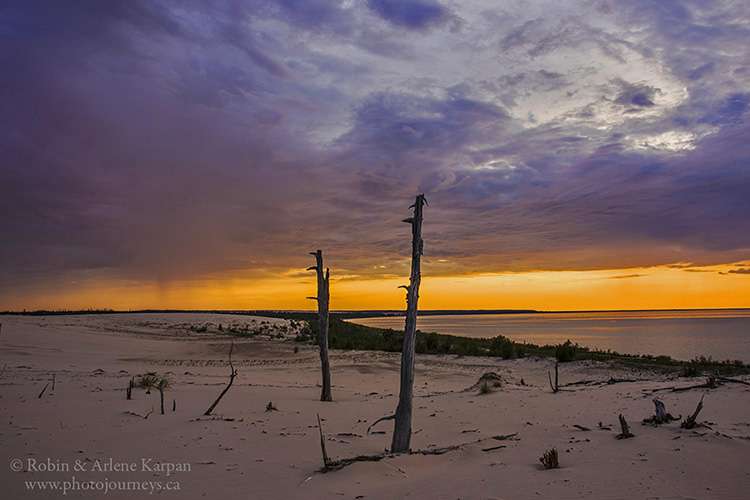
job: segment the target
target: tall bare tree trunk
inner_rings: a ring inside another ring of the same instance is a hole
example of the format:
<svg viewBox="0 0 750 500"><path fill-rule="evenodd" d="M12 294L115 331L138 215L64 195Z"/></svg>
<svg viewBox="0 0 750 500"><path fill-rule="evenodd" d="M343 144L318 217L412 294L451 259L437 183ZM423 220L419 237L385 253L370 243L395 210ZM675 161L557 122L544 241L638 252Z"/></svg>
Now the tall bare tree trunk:
<svg viewBox="0 0 750 500"><path fill-rule="evenodd" d="M416 202L409 208L414 208L414 216L403 221L412 224L412 260L410 280L410 284L407 288L407 305L404 340L402 352L400 390L399 401L395 415L395 421L391 452L396 453L409 451L410 447L413 398L414 368L416 325L418 307L419 289L421 278L420 264L423 251L423 242L421 234L423 215L423 207L426 203L425 195L421 194L416 196Z"/></svg>
<svg viewBox="0 0 750 500"><path fill-rule="evenodd" d="M322 376L322 384L321 401L332 401L331 386L331 380L328 347L329 307L329 269L327 268L323 274L323 259L321 250L318 250L310 253L316 257L316 266L308 268L308 270L316 270L317 276L317 297L311 298L317 300L318 306L318 340L320 348L320 352Z"/></svg>

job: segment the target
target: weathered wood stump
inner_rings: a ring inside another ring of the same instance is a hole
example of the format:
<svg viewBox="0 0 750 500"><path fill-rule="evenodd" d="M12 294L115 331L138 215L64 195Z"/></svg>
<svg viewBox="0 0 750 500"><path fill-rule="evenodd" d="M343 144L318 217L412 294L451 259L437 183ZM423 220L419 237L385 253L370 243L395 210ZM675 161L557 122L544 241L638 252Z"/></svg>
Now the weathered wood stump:
<svg viewBox="0 0 750 500"><path fill-rule="evenodd" d="M652 400L655 406L655 415L643 420L643 424L649 424L658 425L671 422L679 419L681 417L677 417L677 418L666 412L665 405L659 399L655 398Z"/></svg>
<svg viewBox="0 0 750 500"><path fill-rule="evenodd" d="M697 424L696 421L698 415L703 407L703 395L700 400L694 413L687 418L686 420L681 423L681 428L691 429L697 426L701 426L701 424Z"/></svg>
<svg viewBox="0 0 750 500"><path fill-rule="evenodd" d="M624 416L620 413L619 418L622 433L616 436L617 439L623 439L635 437L630 431L629 426Z"/></svg>

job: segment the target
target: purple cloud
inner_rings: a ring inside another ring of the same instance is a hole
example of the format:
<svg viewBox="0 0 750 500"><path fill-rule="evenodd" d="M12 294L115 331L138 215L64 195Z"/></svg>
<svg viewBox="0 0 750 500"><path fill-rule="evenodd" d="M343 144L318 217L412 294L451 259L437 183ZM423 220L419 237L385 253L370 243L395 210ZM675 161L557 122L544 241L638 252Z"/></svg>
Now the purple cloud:
<svg viewBox="0 0 750 500"><path fill-rule="evenodd" d="M400 273L408 246L400 220L416 192L425 192L430 202L425 229L427 270L452 273L641 267L689 262L696 266L748 261L749 235L740 229L749 221L750 95L743 91L750 79L744 29L735 20L749 9L740 1L724 9L678 2L627 2L589 9L549 3L537 9L455 3L450 9L434 1L353 3L284 0L225 4L128 2L6 2L0 9L1 108L0 271L5 291L27 283L42 284L70 276L164 281L246 272L273 274L308 265L309 249L324 248L344 274L372 277Z"/></svg>
<svg viewBox="0 0 750 500"><path fill-rule="evenodd" d="M367 0L368 7L382 18L398 26L405 27L411 29L423 29L446 20L448 16L447 11L439 4L431 0Z"/></svg>

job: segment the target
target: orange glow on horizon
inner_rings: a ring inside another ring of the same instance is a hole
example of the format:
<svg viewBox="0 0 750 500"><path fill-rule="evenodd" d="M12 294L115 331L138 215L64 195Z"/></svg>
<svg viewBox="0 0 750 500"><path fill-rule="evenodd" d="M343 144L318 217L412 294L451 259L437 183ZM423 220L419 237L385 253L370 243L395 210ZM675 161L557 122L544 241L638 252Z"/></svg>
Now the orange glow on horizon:
<svg viewBox="0 0 750 500"><path fill-rule="evenodd" d="M531 309L547 311L594 310L750 308L750 276L745 274L727 274L733 266L715 266L698 269L684 269L664 267L619 270L536 272L448 277L423 276L420 297L420 309ZM308 299L316 293L314 276L302 277L298 275L270 278L211 279L161 284L118 281L78 280L42 293L18 294L0 304L0 310L110 309L119 310L165 309L228 310L315 310L315 302ZM397 287L406 283L408 279L355 280L350 278L337 281L334 274L331 279L331 310L397 310L405 308L405 293Z"/></svg>

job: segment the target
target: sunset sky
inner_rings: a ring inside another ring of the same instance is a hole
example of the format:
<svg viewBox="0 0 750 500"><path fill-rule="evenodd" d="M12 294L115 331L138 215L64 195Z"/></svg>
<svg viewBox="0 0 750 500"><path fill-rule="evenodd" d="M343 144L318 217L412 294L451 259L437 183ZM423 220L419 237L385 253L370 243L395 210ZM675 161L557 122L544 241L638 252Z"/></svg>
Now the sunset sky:
<svg viewBox="0 0 750 500"><path fill-rule="evenodd" d="M0 310L84 308L312 309L315 286L312 251L321 249L331 273L332 309L398 309L406 306L402 289L409 276L410 226L401 222L418 192L426 194L421 308L522 308L545 310L750 307L750 4L746 1L507 1L471 0L85 1L51 2L3 1L0 14Z"/></svg>

